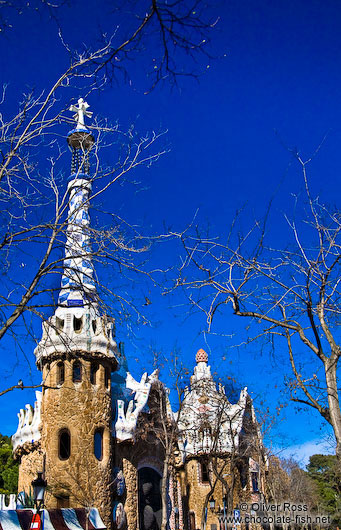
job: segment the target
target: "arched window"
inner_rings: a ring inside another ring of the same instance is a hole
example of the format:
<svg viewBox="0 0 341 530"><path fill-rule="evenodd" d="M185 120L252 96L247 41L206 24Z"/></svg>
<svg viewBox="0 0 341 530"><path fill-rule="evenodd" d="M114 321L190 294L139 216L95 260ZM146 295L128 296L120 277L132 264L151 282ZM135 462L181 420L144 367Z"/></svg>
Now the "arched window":
<svg viewBox="0 0 341 530"><path fill-rule="evenodd" d="M201 461L200 466L201 481L204 485L205 484L209 483L209 469L207 463Z"/></svg>
<svg viewBox="0 0 341 530"><path fill-rule="evenodd" d="M139 528L142 530L159 530L161 522L159 516L162 507L161 490L161 477L159 473L153 469L148 467L143 467L138 470L138 504Z"/></svg>
<svg viewBox="0 0 341 530"><path fill-rule="evenodd" d="M64 383L65 377L65 370L64 363L63 361L59 361L57 365L57 385L61 385Z"/></svg>
<svg viewBox="0 0 341 530"><path fill-rule="evenodd" d="M82 380L82 366L80 362L81 361L75 361L73 364L73 381L74 383L81 382Z"/></svg>
<svg viewBox="0 0 341 530"><path fill-rule="evenodd" d="M73 321L74 327L74 331L76 332L80 332L82 328L82 316L81 318L77 318L75 315Z"/></svg>
<svg viewBox="0 0 341 530"><path fill-rule="evenodd" d="M90 373L90 380L91 384L96 384L97 372L99 367L97 362L91 362Z"/></svg>
<svg viewBox="0 0 341 530"><path fill-rule="evenodd" d="M60 317L56 317L56 326L55 330L57 334L60 334L60 331L62 331L64 327L64 320L59 318Z"/></svg>
<svg viewBox="0 0 341 530"><path fill-rule="evenodd" d="M105 386L106 388L110 388L111 379L110 374L110 370L107 366L105 369Z"/></svg>
<svg viewBox="0 0 341 530"><path fill-rule="evenodd" d="M103 428L97 428L94 434L94 454L97 460L102 460L103 456Z"/></svg>
<svg viewBox="0 0 341 530"><path fill-rule="evenodd" d="M260 492L259 491L258 480L258 472L251 472L251 476L253 492L256 493Z"/></svg>
<svg viewBox="0 0 341 530"><path fill-rule="evenodd" d="M48 376L50 372L50 365L49 363L45 365L44 368L44 378L45 380Z"/></svg>
<svg viewBox="0 0 341 530"><path fill-rule="evenodd" d="M70 457L71 449L71 441L70 432L66 429L62 429L59 433L59 442L58 446L59 458L62 460L66 460Z"/></svg>
<svg viewBox="0 0 341 530"><path fill-rule="evenodd" d="M248 479L248 475L246 462L241 460L237 465L237 468L239 472L240 478L241 487L244 489L247 485Z"/></svg>

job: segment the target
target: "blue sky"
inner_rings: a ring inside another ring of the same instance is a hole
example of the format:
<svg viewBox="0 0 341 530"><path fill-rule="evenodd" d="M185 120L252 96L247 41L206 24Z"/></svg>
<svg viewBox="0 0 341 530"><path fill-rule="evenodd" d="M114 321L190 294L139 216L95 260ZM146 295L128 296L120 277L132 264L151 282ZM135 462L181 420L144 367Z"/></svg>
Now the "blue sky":
<svg viewBox="0 0 341 530"><path fill-rule="evenodd" d="M120 82L88 97L93 113L126 126L133 122L138 132L168 130L160 143L170 151L149 169L140 169L136 177L140 184L114 190L106 196L103 207L111 207L131 223L142 226L148 234L164 233L165 226L179 231L190 222L195 214L202 225L209 223L211 232L221 235L226 233L236 210L246 204L245 223L264 213L269 201L273 197L273 232L278 240L287 243L283 213L293 211L293 194L302 193L303 184L299 170L285 146L295 147L308 159L326 135L326 140L310 168L309 175L312 192L326 203L335 204L339 190L340 109L341 61L341 11L337 1L297 1L233 0L210 5L210 10L221 18L211 36L211 50L216 59L201 58L198 67L202 73L198 81L187 78L179 79L179 87L160 86L150 93L145 94L148 83L144 75L144 61L138 59L130 65L128 83ZM201 316L189 317L182 297L164 298L152 290L153 304L146 309L153 325L133 329L134 337L118 324L117 337L125 342L133 374L142 372L151 345L166 356L175 348L179 349L189 367L193 366L195 353L200 346L208 350L212 366L223 377L233 376L274 413L280 402L286 403L272 432L272 445L277 448L283 444L297 447L319 441L326 433L316 413L295 412L295 407L287 403L281 391L286 364L284 351L278 351L274 359L255 345L246 349L233 347L243 335L244 325L227 310L222 318L216 335L204 335L205 322ZM2 81L10 84L3 112L9 116L23 93L33 86L38 92L48 87L67 66L68 57L57 36L56 25L46 12L32 10L10 13L12 27L0 34L3 53L0 58ZM55 11L63 28L64 39L76 46L90 42L93 46L99 28L109 32L118 21L109 9L109 2L74 2ZM18 361L6 358L12 347L9 337L1 352L8 374L3 386L20 378L38 381L33 362L32 345L24 343ZM3 434L12 434L16 428L16 411L27 402L33 402L33 393L16 391L0 399ZM178 265L175 246L163 244L152 250L151 263ZM142 284L134 287L138 295L150 295L149 287ZM61 97L61 105L70 97L79 95L71 91ZM65 153L63 162L66 176L70 161ZM23 354L31 361L32 377L27 372L27 364ZM119 21L123 26L126 20L122 15ZM185 59L184 68L192 68Z"/></svg>

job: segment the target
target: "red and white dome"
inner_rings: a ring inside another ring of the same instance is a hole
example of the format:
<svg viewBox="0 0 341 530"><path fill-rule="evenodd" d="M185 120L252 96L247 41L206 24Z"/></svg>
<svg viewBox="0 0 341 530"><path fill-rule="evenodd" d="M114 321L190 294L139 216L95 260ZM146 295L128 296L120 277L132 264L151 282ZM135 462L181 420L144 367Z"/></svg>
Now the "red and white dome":
<svg viewBox="0 0 341 530"><path fill-rule="evenodd" d="M196 354L196 362L199 363L199 362L203 362L207 363L208 361L208 357L207 353L202 349L199 349Z"/></svg>

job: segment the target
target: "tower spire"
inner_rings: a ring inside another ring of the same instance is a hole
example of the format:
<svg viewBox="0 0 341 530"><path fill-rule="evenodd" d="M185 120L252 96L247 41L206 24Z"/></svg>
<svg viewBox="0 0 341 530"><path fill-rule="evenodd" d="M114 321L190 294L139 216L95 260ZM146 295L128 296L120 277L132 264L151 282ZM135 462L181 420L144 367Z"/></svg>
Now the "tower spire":
<svg viewBox="0 0 341 530"><path fill-rule="evenodd" d="M41 414L36 421L37 428L32 434L32 440L37 444L34 448L30 436L28 454L21 468L21 484L28 485L31 467L40 469L44 466L45 478L51 487L45 506L51 509L58 507L61 497L76 508L84 505L82 499L94 498L105 523L101 527L111 529L113 503L111 439L112 421L111 373L117 369L119 357L116 344L114 319L103 313L99 314L90 241L89 199L91 190L91 179L84 163L94 142L94 138L84 124L84 115L90 117L85 112L88 105L80 99L78 107L69 109L76 112L77 127L68 134L67 140L74 158L80 162L70 177L68 186L69 198L65 254L59 303L53 315L43 323L43 335L35 350L37 367L43 372L44 389L41 399ZM17 454L23 455L21 428L15 438L19 438ZM90 469L90 476L85 470Z"/></svg>
<svg viewBox="0 0 341 530"><path fill-rule="evenodd" d="M91 304L97 314L97 295L94 277L94 270L91 257L89 203L89 198L91 191L91 184L89 172L89 153L94 143L94 137L86 127L84 121L84 116L91 117L93 113L86 110L90 107L81 97L78 101L78 106L72 105L69 110L75 112L74 117L77 123L77 127L68 134L67 141L72 152L71 173L68 187L69 199L68 224L66 234L65 256L58 305L64 307L82 307Z"/></svg>
<svg viewBox="0 0 341 530"><path fill-rule="evenodd" d="M43 323L43 336L35 350L38 367L43 367L44 363L67 356L72 356L105 360L108 369L113 370L117 365L117 349L115 339L115 331L114 320L106 315L100 315L99 308L99 300L94 279L95 275L92 258L89 204L92 180L89 173L89 153L94 143L94 137L85 125L83 117L91 117L92 113L87 110L89 106L81 97L78 101L78 106L72 105L69 110L75 113L74 118L77 123L75 128L69 132L67 139L72 155L71 172L68 185L69 201L66 236L65 255L63 262L63 270L57 308L53 316Z"/></svg>

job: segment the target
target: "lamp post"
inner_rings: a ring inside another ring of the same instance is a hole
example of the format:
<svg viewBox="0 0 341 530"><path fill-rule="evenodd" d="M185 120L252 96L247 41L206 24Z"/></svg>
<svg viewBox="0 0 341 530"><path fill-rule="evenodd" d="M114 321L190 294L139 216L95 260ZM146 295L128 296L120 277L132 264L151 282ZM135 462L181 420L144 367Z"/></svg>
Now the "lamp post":
<svg viewBox="0 0 341 530"><path fill-rule="evenodd" d="M227 513L228 503L228 499L227 495L224 495L223 500L223 504L224 526L224 530L227 530Z"/></svg>
<svg viewBox="0 0 341 530"><path fill-rule="evenodd" d="M225 525L226 520L225 517L224 508L219 505L218 506L217 512L219 523L219 529L222 530L226 530L224 525Z"/></svg>
<svg viewBox="0 0 341 530"><path fill-rule="evenodd" d="M209 500L209 504L211 512L214 512L215 506L215 500L212 496Z"/></svg>
<svg viewBox="0 0 341 530"><path fill-rule="evenodd" d="M47 485L47 481L42 478L43 472L38 472L38 477L34 480L31 483L33 490L34 503L38 513L43 505L45 492Z"/></svg>
<svg viewBox="0 0 341 530"><path fill-rule="evenodd" d="M44 497L47 484L46 480L42 478L43 472L38 472L37 478L33 480L31 484L33 489L34 504L36 509L36 513L33 516L31 524L31 530L41 530L42 525L39 511L40 512L44 504Z"/></svg>

